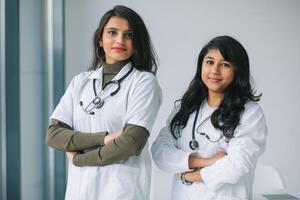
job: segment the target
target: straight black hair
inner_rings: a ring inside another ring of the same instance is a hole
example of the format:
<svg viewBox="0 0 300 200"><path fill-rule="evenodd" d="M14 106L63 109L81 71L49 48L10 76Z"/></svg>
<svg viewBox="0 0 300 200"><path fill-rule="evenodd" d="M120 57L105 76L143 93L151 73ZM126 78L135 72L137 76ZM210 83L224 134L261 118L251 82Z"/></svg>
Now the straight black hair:
<svg viewBox="0 0 300 200"><path fill-rule="evenodd" d="M134 51L133 55L130 59L132 62L134 67L138 69L138 70L151 72L156 75L157 67L157 60L155 52L153 48L149 34L145 25L142 19L136 12L129 8L121 5L117 5L111 10L110 10L103 15L99 23L99 25L94 34L93 39L93 58L92 65L89 70L94 70L98 67L102 60L104 60L105 54L104 49L99 46L99 40L101 40L103 33L104 27L112 16L117 16L125 19L128 21L129 27L132 33L132 39Z"/></svg>
<svg viewBox="0 0 300 200"><path fill-rule="evenodd" d="M208 96L208 89L201 79L202 64L205 56L210 50L215 49L219 50L225 60L229 62L233 66L234 74L234 79L230 85L224 90L224 97L220 105L213 113L211 117L211 122L215 128L220 129L223 133L225 137L230 138L234 137L234 131L238 125L242 114L245 108L244 106L248 100L255 101L260 101L261 94L255 97L250 81L249 60L248 55L244 47L235 39L229 36L219 36L214 38L207 44L203 47L198 56L197 69L196 73L187 90L179 101L180 103L180 108L173 118L170 124L170 129L174 139L180 137L180 129L183 129L186 125L190 114L197 110L202 103Z"/></svg>

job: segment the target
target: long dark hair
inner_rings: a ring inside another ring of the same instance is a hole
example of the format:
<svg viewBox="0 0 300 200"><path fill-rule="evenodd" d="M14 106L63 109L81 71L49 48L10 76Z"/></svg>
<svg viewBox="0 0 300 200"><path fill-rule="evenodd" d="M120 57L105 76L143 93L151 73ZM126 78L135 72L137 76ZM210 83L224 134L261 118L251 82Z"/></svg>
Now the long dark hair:
<svg viewBox="0 0 300 200"><path fill-rule="evenodd" d="M197 68L196 73L187 90L179 101L180 103L180 108L173 118L170 124L170 129L173 136L177 139L180 135L180 129L183 129L186 125L190 114L197 110L202 103L208 96L208 89L201 79L202 63L205 56L210 49L218 49L225 60L229 62L233 66L234 74L234 79L224 92L224 97L220 105L213 113L211 117L211 122L215 128L220 129L223 133L225 137L230 138L234 137L234 130L238 125L242 114L245 108L244 105L248 100L255 101L260 101L261 94L255 96L250 82L249 60L248 55L244 47L235 39L229 36L219 36L214 38L202 48L198 57Z"/></svg>
<svg viewBox="0 0 300 200"><path fill-rule="evenodd" d="M132 62L134 67L140 70L145 71L151 72L155 74L157 70L157 66L156 55L152 45L150 37L145 25L142 19L136 12L129 8L121 5L117 5L111 10L110 10L103 15L99 23L99 25L94 34L93 39L93 58L92 65L89 70L95 70L98 66L102 60L104 60L105 53L103 48L99 46L99 40L101 40L103 33L104 27L112 16L116 16L124 18L128 21L129 27L132 33L132 40L134 51L133 55L130 59Z"/></svg>

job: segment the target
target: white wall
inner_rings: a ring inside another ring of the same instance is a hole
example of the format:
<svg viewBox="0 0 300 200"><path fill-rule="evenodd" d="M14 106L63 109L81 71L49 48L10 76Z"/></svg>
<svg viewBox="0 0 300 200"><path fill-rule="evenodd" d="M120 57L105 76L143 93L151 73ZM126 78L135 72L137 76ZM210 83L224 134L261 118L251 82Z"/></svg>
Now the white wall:
<svg viewBox="0 0 300 200"><path fill-rule="evenodd" d="M79 0L66 0L66 76L67 84L73 76L79 72L87 69L91 59L91 53L92 35L98 24L99 18L116 4L121 4L132 8L142 16L150 33L156 50L160 60L160 64L157 76L163 91L164 98L163 103L154 127L150 141L154 140L172 108L174 100L179 98L185 90L195 71L197 56L202 46L214 36L228 34L238 39L246 48L250 57L252 75L255 81L257 91L263 93L261 104L265 112L269 129L266 152L259 161L262 163L271 164L280 170L285 180L287 188L292 191L300 190L300 158L299 154L300 132L298 127L300 108L299 104L300 94L300 85L298 81L300 70L300 36L300 0L262 0L244 1L232 0L222 1L212 0L208 1L201 0L180 1L168 0L163 1L155 0L124 1L96 0L83 1ZM160 172L154 167L154 189L158 189L164 182L167 186L169 175ZM163 199L155 194L152 199ZM168 191L164 191L164 195L168 195Z"/></svg>

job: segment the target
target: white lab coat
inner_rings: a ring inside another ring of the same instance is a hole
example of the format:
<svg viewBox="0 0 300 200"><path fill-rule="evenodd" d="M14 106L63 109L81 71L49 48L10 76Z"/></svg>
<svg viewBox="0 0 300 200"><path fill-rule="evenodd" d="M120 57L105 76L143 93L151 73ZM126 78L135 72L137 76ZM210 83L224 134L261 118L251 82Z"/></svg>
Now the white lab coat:
<svg viewBox="0 0 300 200"><path fill-rule="evenodd" d="M199 149L195 151L191 150L189 146L189 142L192 138L192 129L196 111L190 115L187 125L181 132L181 136L178 140L174 139L170 132L169 125L173 117L179 108L175 106L168 120L166 127L162 128L151 149L153 160L159 168L167 172L174 174L172 190L172 200L248 200L252 199L252 185L254 176L254 172L258 158L264 152L265 148L267 129L263 112L260 106L254 102L248 102L245 106L245 110L240 120L240 124L235 131L235 137L231 139L229 143L225 142L224 138L220 140L219 144L210 142L202 135L195 133L195 137L199 143ZM191 185L186 185L182 184L180 179L177 174L190 170L188 166L188 158L190 154L195 154L205 158L213 156L220 151L225 151L227 155L210 166L202 169L200 172L203 179L203 183L195 183ZM214 128L210 120L210 116L214 109L209 106L206 101L202 104L203 114L199 113L196 128L202 123L200 131L206 133L213 140L220 138L221 131ZM208 116L209 120L205 120Z"/></svg>
<svg viewBox="0 0 300 200"><path fill-rule="evenodd" d="M92 101L95 97L93 89L93 79L97 79L97 91L102 90L102 79L103 69L102 67L92 72L83 72L73 78L66 91L52 115L51 118L57 119L71 126L75 131L90 132L99 132L104 131L113 132L118 130L128 123L138 125L144 127L150 132L161 104L161 91L156 78L152 73L144 72L134 69L127 78L122 81L120 91L115 95L107 99L102 108L93 110L95 114L91 115L84 112L79 102L82 101L84 107ZM118 163L105 166L93 167L95 166L77 167L70 163L68 169L68 179L65 200L145 200L149 199L150 186L151 182L151 159L147 144L139 156L133 156L128 159ZM113 80L119 79L125 75L130 69L132 64L130 63L123 67ZM113 86L106 86L102 97L109 95Z"/></svg>

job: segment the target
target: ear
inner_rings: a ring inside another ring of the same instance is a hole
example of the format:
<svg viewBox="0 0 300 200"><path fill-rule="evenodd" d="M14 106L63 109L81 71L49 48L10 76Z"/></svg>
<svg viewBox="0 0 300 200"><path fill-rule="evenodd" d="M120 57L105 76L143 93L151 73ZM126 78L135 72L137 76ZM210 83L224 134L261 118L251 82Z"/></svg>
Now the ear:
<svg viewBox="0 0 300 200"><path fill-rule="evenodd" d="M99 40L99 46L102 47L103 47L103 44L101 40Z"/></svg>

